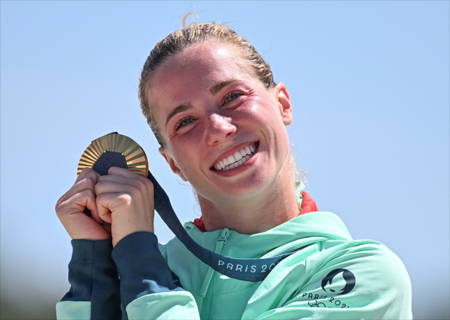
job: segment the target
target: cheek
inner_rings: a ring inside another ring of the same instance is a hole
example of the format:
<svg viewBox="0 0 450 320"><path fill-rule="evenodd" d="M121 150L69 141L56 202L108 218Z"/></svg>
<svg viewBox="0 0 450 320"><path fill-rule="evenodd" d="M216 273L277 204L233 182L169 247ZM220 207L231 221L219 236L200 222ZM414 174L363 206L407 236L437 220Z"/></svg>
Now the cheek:
<svg viewBox="0 0 450 320"><path fill-rule="evenodd" d="M193 171L193 164L198 163L198 161L195 157L198 152L190 150L185 145L184 150L183 148L181 152L175 154L175 158L179 168L183 173L184 175L189 176L189 173Z"/></svg>
<svg viewBox="0 0 450 320"><path fill-rule="evenodd" d="M254 118L263 121L274 122L280 120L280 115L278 103L271 95L267 94L262 95L257 97L252 100L248 108L244 109Z"/></svg>
<svg viewBox="0 0 450 320"><path fill-rule="evenodd" d="M255 102L251 107L246 109L241 112L240 117L244 119L249 120L257 125L270 126L272 127L274 124L278 122L279 117L269 105L261 105Z"/></svg>

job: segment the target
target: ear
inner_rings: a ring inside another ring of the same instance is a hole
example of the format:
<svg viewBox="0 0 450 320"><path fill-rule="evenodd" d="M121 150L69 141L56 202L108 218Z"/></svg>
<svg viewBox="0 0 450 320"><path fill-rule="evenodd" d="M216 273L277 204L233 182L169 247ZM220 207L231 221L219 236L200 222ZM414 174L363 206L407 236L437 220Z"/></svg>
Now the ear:
<svg viewBox="0 0 450 320"><path fill-rule="evenodd" d="M291 103L289 94L285 85L281 82L280 82L276 84L275 89L276 99L277 97L280 112L284 125L288 125L291 124L293 115L293 108Z"/></svg>
<svg viewBox="0 0 450 320"><path fill-rule="evenodd" d="M160 153L164 158L169 165L172 171L179 176L182 180L187 181L188 181L181 171L178 165L175 160L171 157L163 147L160 147L159 150Z"/></svg>

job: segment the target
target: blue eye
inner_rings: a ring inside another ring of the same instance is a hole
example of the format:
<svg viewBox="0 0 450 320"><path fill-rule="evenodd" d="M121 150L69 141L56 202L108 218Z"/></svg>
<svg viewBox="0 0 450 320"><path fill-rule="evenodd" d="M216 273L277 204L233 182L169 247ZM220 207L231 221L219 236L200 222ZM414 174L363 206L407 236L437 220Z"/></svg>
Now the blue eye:
<svg viewBox="0 0 450 320"><path fill-rule="evenodd" d="M177 122L175 126L175 131L177 131L184 126L185 126L192 122L195 119L192 117L187 117L185 118L184 118Z"/></svg>
<svg viewBox="0 0 450 320"><path fill-rule="evenodd" d="M230 102L234 100L240 96L244 95L244 93L240 92L234 92L227 94L224 99L224 104Z"/></svg>

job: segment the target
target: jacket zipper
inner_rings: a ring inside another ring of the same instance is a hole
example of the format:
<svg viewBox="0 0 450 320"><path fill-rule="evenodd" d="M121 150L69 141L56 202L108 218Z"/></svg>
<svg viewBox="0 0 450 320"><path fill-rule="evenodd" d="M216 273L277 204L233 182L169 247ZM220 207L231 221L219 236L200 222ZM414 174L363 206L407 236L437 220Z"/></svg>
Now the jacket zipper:
<svg viewBox="0 0 450 320"><path fill-rule="evenodd" d="M230 230L225 228L225 229L222 230L221 234L216 243L215 252L216 253L220 254L222 252L223 248L227 241L229 236Z"/></svg>
<svg viewBox="0 0 450 320"><path fill-rule="evenodd" d="M210 309L212 296L212 292L214 288L213 278L215 271L209 267L202 286L200 290L200 294L203 298L202 308L201 315L201 319L209 319L210 315ZM220 255L228 239L230 233L229 229L223 229L219 237L216 242L214 252Z"/></svg>

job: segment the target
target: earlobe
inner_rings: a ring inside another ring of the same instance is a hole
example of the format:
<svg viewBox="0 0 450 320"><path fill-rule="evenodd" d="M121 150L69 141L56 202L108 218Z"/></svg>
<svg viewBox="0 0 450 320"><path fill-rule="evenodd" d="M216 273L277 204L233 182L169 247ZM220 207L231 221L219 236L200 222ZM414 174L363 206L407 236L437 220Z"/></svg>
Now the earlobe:
<svg viewBox="0 0 450 320"><path fill-rule="evenodd" d="M180 177L183 181L187 181L186 177L184 176L175 160L169 155L167 153L162 146L161 148L160 146L159 151L160 153L164 158L169 165L172 171Z"/></svg>
<svg viewBox="0 0 450 320"><path fill-rule="evenodd" d="M293 108L291 103L289 94L285 85L282 82L278 82L275 88L275 93L276 91L281 116L284 124L287 125L291 124L292 120L292 114Z"/></svg>

